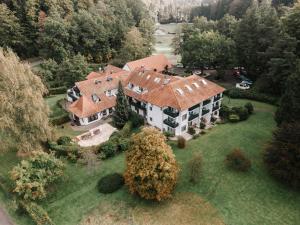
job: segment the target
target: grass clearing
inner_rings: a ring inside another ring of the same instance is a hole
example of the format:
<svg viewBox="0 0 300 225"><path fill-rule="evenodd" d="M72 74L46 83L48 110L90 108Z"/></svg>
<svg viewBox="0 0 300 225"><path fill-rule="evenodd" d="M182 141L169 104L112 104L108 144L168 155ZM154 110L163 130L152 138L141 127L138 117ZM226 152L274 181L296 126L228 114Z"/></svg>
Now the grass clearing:
<svg viewBox="0 0 300 225"><path fill-rule="evenodd" d="M276 125L273 118L275 107L270 105L253 101L232 99L225 98L223 103L232 106L243 105L247 102L253 102L255 109L254 114L246 121L235 124L218 125L203 136L188 142L186 149L177 149L176 143L170 142L181 168L181 172L179 181L175 191L176 196L180 193L191 193L198 196L217 210L224 223L230 225L255 225L259 224L286 225L298 224L300 220L300 194L293 191L279 184L267 174L262 161L262 149L271 138ZM94 173L89 173L86 167L80 165L67 163L65 180L53 187L56 191L52 193L42 205L48 211L49 215L57 225L76 225L93 214L98 207L109 202L115 205L112 209L127 214L122 203L138 211L141 206L149 215L150 220L162 215L155 214L158 209L156 205L131 195L125 187L110 195L99 194L95 186L100 178L110 173L117 172L123 173L125 166L123 153L113 158L102 162ZM252 162L252 167L248 173L242 173L229 170L224 165L225 156L236 147L243 149L246 155ZM203 174L199 183L195 186L189 182L187 163L195 152L201 152L203 159ZM12 153L7 153L0 156L0 171L8 171L18 161ZM23 225L31 225L29 221L17 215L12 211L9 200L1 197L0 201L3 201L18 224ZM181 216L184 217L185 210L179 210ZM104 215L98 214L100 219ZM175 215L170 215L170 219ZM123 218L121 214L120 220Z"/></svg>

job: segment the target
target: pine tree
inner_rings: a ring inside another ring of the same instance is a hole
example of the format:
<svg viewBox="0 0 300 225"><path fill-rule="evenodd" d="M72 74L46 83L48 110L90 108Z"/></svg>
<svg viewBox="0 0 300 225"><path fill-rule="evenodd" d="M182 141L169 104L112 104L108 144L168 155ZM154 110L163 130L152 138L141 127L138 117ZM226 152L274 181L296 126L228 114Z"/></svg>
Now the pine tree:
<svg viewBox="0 0 300 225"><path fill-rule="evenodd" d="M130 115L130 111L128 102L126 97L124 91L121 81L119 83L115 110L113 116L113 120L116 127L121 128L124 126L129 119Z"/></svg>
<svg viewBox="0 0 300 225"><path fill-rule="evenodd" d="M154 128L144 128L140 133L136 134L132 138L132 144L126 155L126 162L127 166L124 177L126 185L128 186L131 193L135 193L141 196L142 198L160 201L170 197L177 181L179 169L175 159L175 157L170 146L166 142L166 137L161 132Z"/></svg>
<svg viewBox="0 0 300 225"><path fill-rule="evenodd" d="M287 122L300 121L300 88L299 90L300 84L300 61L298 61L297 69L296 69L295 73L291 75L288 79L285 87L285 91L281 99L280 104L275 117L276 121L279 125L283 123L283 122Z"/></svg>

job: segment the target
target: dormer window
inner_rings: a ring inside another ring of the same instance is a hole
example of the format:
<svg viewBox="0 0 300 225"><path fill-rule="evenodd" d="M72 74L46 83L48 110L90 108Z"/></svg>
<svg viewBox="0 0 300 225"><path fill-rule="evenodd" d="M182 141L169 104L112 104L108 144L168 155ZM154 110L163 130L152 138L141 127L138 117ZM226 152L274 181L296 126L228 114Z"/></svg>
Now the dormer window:
<svg viewBox="0 0 300 225"><path fill-rule="evenodd" d="M134 87L135 86L131 83L129 83L128 86L129 89L133 89Z"/></svg>
<svg viewBox="0 0 300 225"><path fill-rule="evenodd" d="M98 103L96 102L100 102L100 99L96 94L92 94L91 98L92 97L93 102Z"/></svg>
<svg viewBox="0 0 300 225"><path fill-rule="evenodd" d="M191 93L193 91L191 87L189 85L185 85L185 86Z"/></svg>
<svg viewBox="0 0 300 225"><path fill-rule="evenodd" d="M178 88L176 89L177 93L179 93L181 95L185 94L184 93L182 89Z"/></svg>

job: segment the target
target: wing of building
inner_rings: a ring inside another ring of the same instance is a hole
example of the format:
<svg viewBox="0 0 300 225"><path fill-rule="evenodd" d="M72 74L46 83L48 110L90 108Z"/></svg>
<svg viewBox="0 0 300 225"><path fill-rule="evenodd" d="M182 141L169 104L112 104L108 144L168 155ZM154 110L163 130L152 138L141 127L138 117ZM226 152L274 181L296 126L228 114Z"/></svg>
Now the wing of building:
<svg viewBox="0 0 300 225"><path fill-rule="evenodd" d="M209 123L213 117L218 117L224 90L222 87L210 81L198 76L194 75L188 77L170 76L158 72L166 66L164 65L170 65L168 61L162 61L160 67L155 63L149 63L149 58L126 64L132 71L113 68L113 73L109 69L95 75L88 75L88 80L77 82L73 88L68 91L68 99L71 103L69 110L72 115L72 119L79 125L85 125L100 120L104 117L110 115L115 107L117 90L119 81L122 82L126 96L127 96L132 110L143 116L149 125L156 127L162 131L167 131L179 136L187 132L189 126L200 126L200 122Z"/></svg>

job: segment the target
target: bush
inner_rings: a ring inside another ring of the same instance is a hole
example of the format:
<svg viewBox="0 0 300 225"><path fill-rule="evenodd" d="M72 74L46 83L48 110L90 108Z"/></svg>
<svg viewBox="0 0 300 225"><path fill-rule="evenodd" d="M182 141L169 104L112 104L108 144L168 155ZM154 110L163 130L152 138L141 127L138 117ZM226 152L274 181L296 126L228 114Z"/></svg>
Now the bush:
<svg viewBox="0 0 300 225"><path fill-rule="evenodd" d="M54 155L38 151L40 152L33 152L32 157L27 160L22 160L18 165L14 167L10 173L11 179L14 183L14 188L13 192L17 193L21 198L26 199L34 200L41 199L45 198L47 194L47 186L51 184L56 181L63 176L64 164L58 159L54 157Z"/></svg>
<svg viewBox="0 0 300 225"><path fill-rule="evenodd" d="M80 147L77 145L58 145L57 143L53 142L48 142L48 148L54 152L56 157L65 157L69 159L73 162L76 162L77 160L80 156Z"/></svg>
<svg viewBox="0 0 300 225"><path fill-rule="evenodd" d="M193 135L197 132L196 131L193 127L189 127L188 129L188 133L191 135Z"/></svg>
<svg viewBox="0 0 300 225"><path fill-rule="evenodd" d="M130 114L130 118L129 118L132 124L132 127L135 128L139 128L139 127L144 125L144 118L140 115L132 111Z"/></svg>
<svg viewBox="0 0 300 225"><path fill-rule="evenodd" d="M37 225L54 225L54 224L48 215L48 213L39 205L33 202L29 202L21 201L19 203L21 210L25 211L30 217L34 222Z"/></svg>
<svg viewBox="0 0 300 225"><path fill-rule="evenodd" d="M198 139L200 136L200 134L195 134L194 136L193 134L193 139Z"/></svg>
<svg viewBox="0 0 300 225"><path fill-rule="evenodd" d="M231 112L231 108L225 105L222 105L220 109L220 110L219 114L222 119L228 119L229 116Z"/></svg>
<svg viewBox="0 0 300 225"><path fill-rule="evenodd" d="M246 90L242 90L235 88L225 91L224 94L225 94L232 98L241 98L253 100L259 101L275 105L279 104L278 103L278 99L274 97L261 93L260 93L254 89Z"/></svg>
<svg viewBox="0 0 300 225"><path fill-rule="evenodd" d="M287 124L282 124L277 131L274 132L273 139L269 146L266 149L263 156L264 162L270 174L284 184L300 190L300 121Z"/></svg>
<svg viewBox="0 0 300 225"><path fill-rule="evenodd" d="M254 109L254 107L252 103L251 102L247 102L249 103L246 103L244 107L247 109L249 115L253 113Z"/></svg>
<svg viewBox="0 0 300 225"><path fill-rule="evenodd" d="M69 145L71 143L72 139L68 136L62 136L58 138L57 143L59 145Z"/></svg>
<svg viewBox="0 0 300 225"><path fill-rule="evenodd" d="M132 122L130 121L125 124L120 132L121 136L124 137L129 137L131 135L132 127Z"/></svg>
<svg viewBox="0 0 300 225"><path fill-rule="evenodd" d="M172 137L176 136L175 135L175 134L171 132L166 131L164 132L163 133L167 139L168 140Z"/></svg>
<svg viewBox="0 0 300 225"><path fill-rule="evenodd" d="M239 120L242 121L247 120L249 116L248 110L244 107L233 107L232 110L233 114L237 114L239 116ZM231 122L233 122L232 120Z"/></svg>
<svg viewBox="0 0 300 225"><path fill-rule="evenodd" d="M206 128L206 124L204 122L200 122L200 129L205 129Z"/></svg>
<svg viewBox="0 0 300 225"><path fill-rule="evenodd" d="M230 122L235 123L240 121L240 119L239 115L235 114L230 114L228 119L229 119Z"/></svg>
<svg viewBox="0 0 300 225"><path fill-rule="evenodd" d="M70 118L68 113L64 113L61 115L56 117L50 118L50 122L52 125L56 125L58 126L66 123L70 121Z"/></svg>
<svg viewBox="0 0 300 225"><path fill-rule="evenodd" d="M109 141L105 143L100 146L100 151L103 155L103 159L105 159L115 156L115 155L117 152L117 147L118 149L117 143L116 143L113 141L109 140Z"/></svg>
<svg viewBox="0 0 300 225"><path fill-rule="evenodd" d="M52 88L49 89L49 95L53 95L64 94L67 92L67 87L63 86L60 87Z"/></svg>
<svg viewBox="0 0 300 225"><path fill-rule="evenodd" d="M189 172L190 182L194 183L194 184L198 183L201 176L202 170L202 156L199 154L195 155L194 155L192 159L188 162Z"/></svg>
<svg viewBox="0 0 300 225"><path fill-rule="evenodd" d="M106 193L104 194L111 193L112 193L120 189L124 184L124 179L122 175L117 173L112 173L114 174L110 174L100 179L97 186L100 193Z"/></svg>
<svg viewBox="0 0 300 225"><path fill-rule="evenodd" d="M244 171L242 172L248 171L251 167L251 161L248 159L246 157L240 149L236 149L231 152L231 153L226 156L226 158L225 162L228 167L237 171Z"/></svg>
<svg viewBox="0 0 300 225"><path fill-rule="evenodd" d="M130 144L130 140L126 138L122 138L118 140L118 150L122 152L123 152L129 149Z"/></svg>
<svg viewBox="0 0 300 225"><path fill-rule="evenodd" d="M178 148L183 149L186 147L186 141L184 137L180 136L179 135L177 142L177 144Z"/></svg>

